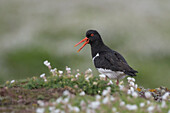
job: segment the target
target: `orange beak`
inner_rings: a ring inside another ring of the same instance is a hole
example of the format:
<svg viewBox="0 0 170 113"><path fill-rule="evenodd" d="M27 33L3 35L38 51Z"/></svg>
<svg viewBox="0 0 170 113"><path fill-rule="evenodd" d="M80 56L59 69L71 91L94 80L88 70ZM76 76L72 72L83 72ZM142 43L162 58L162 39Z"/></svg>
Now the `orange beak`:
<svg viewBox="0 0 170 113"><path fill-rule="evenodd" d="M89 39L86 37L74 46L75 47L85 41L86 41L77 52L79 52L85 45L89 43Z"/></svg>

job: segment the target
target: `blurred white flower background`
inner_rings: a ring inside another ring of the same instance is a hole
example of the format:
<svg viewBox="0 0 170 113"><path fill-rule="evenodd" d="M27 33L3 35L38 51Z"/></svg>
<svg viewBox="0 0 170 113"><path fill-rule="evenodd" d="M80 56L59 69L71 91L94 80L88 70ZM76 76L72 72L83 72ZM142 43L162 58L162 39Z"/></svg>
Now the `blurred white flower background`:
<svg viewBox="0 0 170 113"><path fill-rule="evenodd" d="M52 0L48 1L44 0L36 0L38 1L31 0L27 1L17 0L9 1L5 0L1 0L0 3L0 53L0 83L3 83L7 80L15 80L35 76L39 76L40 74L49 71L42 65L42 61L49 60L53 66L60 70L64 70L67 65L73 69L80 69L80 72L84 72L88 68L92 68L94 76L99 74L95 69L92 62L90 50L90 46L85 47L80 53L76 52L78 48L74 48L74 45L79 41L85 37L85 32L89 29L96 29L101 35L106 45L119 52L125 57L130 65L140 72L136 78L136 83L143 86L152 88L153 87L158 87L161 85L170 86L169 77L170 73L169 69L170 65L170 31L169 33L170 25L170 6L169 8L170 1L158 1L150 0L152 1L145 0L141 1L129 0L125 1L107 0L103 1L91 0L82 1L76 0L72 1ZM133 109L138 109L132 105L128 105ZM97 107L97 102L93 104ZM84 95L83 91L80 95ZM135 84L131 83L132 87Z"/></svg>

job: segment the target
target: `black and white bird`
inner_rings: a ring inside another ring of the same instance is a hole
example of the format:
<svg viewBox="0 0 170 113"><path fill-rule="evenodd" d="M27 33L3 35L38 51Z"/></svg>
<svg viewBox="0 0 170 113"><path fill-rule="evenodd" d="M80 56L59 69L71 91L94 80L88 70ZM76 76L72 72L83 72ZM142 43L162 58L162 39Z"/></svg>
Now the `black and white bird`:
<svg viewBox="0 0 170 113"><path fill-rule="evenodd" d="M100 73L105 75L107 81L107 78L114 79L118 80L117 81L117 85L119 84L119 80L124 78L129 75L130 76L136 76L137 71L131 68L126 61L123 56L119 53L111 49L104 44L100 35L96 30L88 30L86 33L86 37L78 43L74 46L76 46L85 41L85 42L82 46L78 51L79 52L86 44L90 44L91 45L91 49L92 59L94 64L96 68L99 72Z"/></svg>

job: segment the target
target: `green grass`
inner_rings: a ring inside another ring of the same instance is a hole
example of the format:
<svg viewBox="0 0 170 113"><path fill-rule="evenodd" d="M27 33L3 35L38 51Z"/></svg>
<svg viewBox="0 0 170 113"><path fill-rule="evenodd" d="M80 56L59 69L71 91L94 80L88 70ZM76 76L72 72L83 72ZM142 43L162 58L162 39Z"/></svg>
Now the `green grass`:
<svg viewBox="0 0 170 113"><path fill-rule="evenodd" d="M111 87L112 88L112 92L116 92L114 91L118 90L118 87L114 85L107 85L108 81L100 80L101 79L97 76L92 77L87 80L85 79L84 75L80 75L77 80L77 78L76 78L72 75L68 76L59 76L61 77L55 76L51 76L47 77L47 83L46 81L45 83L43 78L39 78L35 77L29 78L26 80L17 81L11 84L8 80L5 85L5 86L10 88L15 87L21 87L27 89L31 89L48 88L46 89L55 88L61 88L70 87L75 93L79 93L80 91L84 91L85 93L90 95L101 94L103 90L107 88L107 87ZM96 83L98 84L93 84Z"/></svg>
<svg viewBox="0 0 170 113"><path fill-rule="evenodd" d="M170 103L165 99L166 106L161 107L162 102L156 102L152 97L148 99L142 98L141 95L135 98L131 95L127 94L127 90L129 89L129 85L122 83L125 87L120 91L119 87L113 84L108 84L109 80L106 81L98 76L93 76L92 72L86 71L83 75L83 73L77 77L75 76L77 72L73 74L67 70L62 74L55 70L55 74L50 72L50 76L38 77L34 77L23 80L16 81L12 83L8 81L3 85L1 85L0 96L0 102L1 100L0 108L3 108L4 112L35 112L39 110L48 113L53 112L58 110L68 112L82 112L82 113L95 111L96 112L112 112L113 107L118 112L125 113L129 113L133 112L140 113L148 112L148 107L153 106L155 107L153 112L167 112L170 108ZM137 109L131 111L126 107L128 104L137 106ZM91 104L96 102L101 103L96 108ZM135 92L139 93L143 91L149 91L145 89L141 91L135 89ZM140 107L140 103L145 103L145 107ZM81 92L85 92L85 95L80 95ZM120 105L121 102L125 102L125 105ZM100 98L96 99L97 94ZM107 91L107 93L103 94L104 91ZM168 88L166 91L169 92ZM170 96L167 98L170 99ZM110 89L107 88L110 87Z"/></svg>

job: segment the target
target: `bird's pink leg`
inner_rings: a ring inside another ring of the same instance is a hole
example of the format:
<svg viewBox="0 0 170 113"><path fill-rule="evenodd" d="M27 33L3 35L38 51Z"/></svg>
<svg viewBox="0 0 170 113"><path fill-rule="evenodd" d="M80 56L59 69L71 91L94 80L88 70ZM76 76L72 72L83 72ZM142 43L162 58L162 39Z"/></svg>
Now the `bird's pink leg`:
<svg viewBox="0 0 170 113"><path fill-rule="evenodd" d="M117 79L116 85L119 85L119 80Z"/></svg>
<svg viewBox="0 0 170 113"><path fill-rule="evenodd" d="M107 75L105 78L105 81L107 81Z"/></svg>

